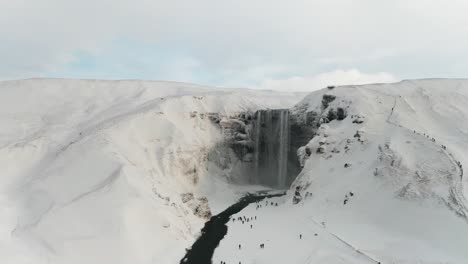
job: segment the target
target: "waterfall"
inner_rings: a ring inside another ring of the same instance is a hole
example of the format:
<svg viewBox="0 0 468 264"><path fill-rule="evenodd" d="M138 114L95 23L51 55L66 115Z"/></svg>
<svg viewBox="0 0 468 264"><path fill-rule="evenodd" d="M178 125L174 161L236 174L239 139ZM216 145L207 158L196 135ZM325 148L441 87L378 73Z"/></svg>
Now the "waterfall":
<svg viewBox="0 0 468 264"><path fill-rule="evenodd" d="M285 188L288 184L288 156L290 145L289 143L290 139L289 135L290 131L289 126L289 111L284 109L277 109L273 110L260 110L256 112L254 143L255 148L254 157L254 175L251 176L251 182L270 186L278 188Z"/></svg>
<svg viewBox="0 0 468 264"><path fill-rule="evenodd" d="M277 183L279 187L286 187L287 171L288 158L289 146L289 110L283 110L280 114L280 119L279 130L280 128L279 137L279 150L278 167L279 165Z"/></svg>
<svg viewBox="0 0 468 264"><path fill-rule="evenodd" d="M260 146L261 120L261 111L257 111L256 119L257 121L255 127L254 140L255 144L254 159L254 168L255 174L251 178L250 182L255 184L259 184L259 176L258 178L259 172L259 150Z"/></svg>

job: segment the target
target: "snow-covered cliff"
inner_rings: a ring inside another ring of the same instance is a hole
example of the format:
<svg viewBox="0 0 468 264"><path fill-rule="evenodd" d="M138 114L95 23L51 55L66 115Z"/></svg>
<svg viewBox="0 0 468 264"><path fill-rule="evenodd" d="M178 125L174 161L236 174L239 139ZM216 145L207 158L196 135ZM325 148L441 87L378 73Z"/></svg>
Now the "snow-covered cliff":
<svg viewBox="0 0 468 264"><path fill-rule="evenodd" d="M226 208L247 191L265 188L254 183L276 186L292 181L296 170L301 170L286 196L268 200L269 205L258 209L254 203L235 216L258 216L252 227L231 222L227 235L215 251L214 260L231 263L344 263L464 263L468 256L464 247L468 239L467 185L462 166L468 162L468 80L421 80L375 85L331 87L307 95L242 89L225 89L170 82L56 80L34 79L0 83L0 263L177 263L191 244L206 219ZM244 245L242 251L234 251L240 242ZM267 246L260 252L258 245L263 243Z"/></svg>
<svg viewBox="0 0 468 264"><path fill-rule="evenodd" d="M235 89L210 88L180 83L133 81L101 81L33 79L29 80L0 82L0 165L1 169L0 200L0 263L176 263L193 240L206 218L231 204L246 191L263 187L230 185L229 172L231 164L225 161L226 167L209 160L209 155L218 142L223 140L222 130L210 117L212 112L221 115L270 108L289 108L301 99L301 94Z"/></svg>

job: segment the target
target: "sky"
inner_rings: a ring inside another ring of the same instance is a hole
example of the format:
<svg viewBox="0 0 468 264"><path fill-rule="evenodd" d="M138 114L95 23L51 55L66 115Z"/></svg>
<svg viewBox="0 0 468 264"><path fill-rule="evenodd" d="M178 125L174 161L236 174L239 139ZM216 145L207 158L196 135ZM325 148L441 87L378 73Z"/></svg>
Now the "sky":
<svg viewBox="0 0 468 264"><path fill-rule="evenodd" d="M282 90L313 90L329 85L380 82L392 82L404 79L431 78L467 78L468 60L468 0L290 0L286 1L272 0L92 0L0 0L0 80L46 77L63 78L169 80L227 87L245 87Z"/></svg>

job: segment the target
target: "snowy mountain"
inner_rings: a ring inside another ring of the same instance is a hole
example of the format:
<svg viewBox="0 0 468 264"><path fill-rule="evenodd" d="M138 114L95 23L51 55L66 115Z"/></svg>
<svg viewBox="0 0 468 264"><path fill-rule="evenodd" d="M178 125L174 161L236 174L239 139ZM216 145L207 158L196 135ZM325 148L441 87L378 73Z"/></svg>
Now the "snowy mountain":
<svg viewBox="0 0 468 264"><path fill-rule="evenodd" d="M192 243L207 217L226 207L242 196L245 191L264 187L230 185L225 172L207 161L209 151L222 137L220 128L208 117L209 113L225 114L268 108L291 108L304 94L236 89L219 89L179 83L130 81L33 80L0 82L0 164L1 168L0 263L177 263L188 246Z"/></svg>
<svg viewBox="0 0 468 264"><path fill-rule="evenodd" d="M360 263L465 263L468 256L464 247L468 239L468 214L463 166L467 161L468 138L468 80L428 80L406 81L394 84L330 87L307 95L256 90L213 88L181 83L136 81L96 81L49 79L0 82L0 230L0 262L8 263L178 263L198 236L204 222L225 209L248 192L290 186L286 195L251 204L231 218L250 216L251 222L229 221L227 234L214 252L213 263Z"/></svg>
<svg viewBox="0 0 468 264"><path fill-rule="evenodd" d="M216 260L223 259L230 263L330 263L466 263L468 254L465 248L468 238L468 227L466 193L466 179L463 175L463 165L467 162L468 132L468 80L420 80L388 84L356 86L346 86L322 90L309 95L292 109L292 113L313 113L318 122L316 134L307 145L299 149L298 153L303 169L284 198L275 198L280 206L257 209L253 204L238 215L256 215L260 220L253 222L253 228L230 222L228 235L221 243L215 255ZM326 120L340 107L347 116L342 120ZM247 250L230 254L237 243L244 243ZM267 243L265 250L257 249L259 243Z"/></svg>

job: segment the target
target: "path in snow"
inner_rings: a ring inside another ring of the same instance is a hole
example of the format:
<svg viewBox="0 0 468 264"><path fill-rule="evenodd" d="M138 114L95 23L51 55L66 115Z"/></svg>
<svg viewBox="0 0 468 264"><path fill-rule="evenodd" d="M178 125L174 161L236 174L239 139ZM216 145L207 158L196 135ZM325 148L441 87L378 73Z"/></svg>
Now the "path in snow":
<svg viewBox="0 0 468 264"><path fill-rule="evenodd" d="M217 215L212 217L208 222L206 222L204 227L201 231L201 235L187 252L183 259L181 260L180 264L211 264L213 255L220 242L227 233L228 228L226 224L230 219L231 216L239 212L251 203L257 202L267 198L277 197L285 195L287 193L273 194L267 194L262 192L257 194L249 194L241 199L241 200L224 211Z"/></svg>
<svg viewBox="0 0 468 264"><path fill-rule="evenodd" d="M438 145L434 138L434 142L429 135L425 134L424 135L417 131L398 124L394 123L391 119L394 113L394 110L397 105L398 97L391 95L386 95L394 98L394 103L390 113L386 120L386 122L396 127L402 128L407 130L411 132L416 135L423 137L427 140L429 140L435 144L439 147L441 147L441 152L445 154L451 161L454 165L455 171L459 174L452 178L454 182L451 189L451 193L447 203L450 209L454 210L457 215L465 219L465 221L468 221L467 215L468 215L467 201L465 196L463 192L464 187L463 184L463 170L462 166L453 155L449 150L443 148L442 145ZM452 206L454 206L458 206L458 210ZM455 204L453 205L449 203Z"/></svg>

